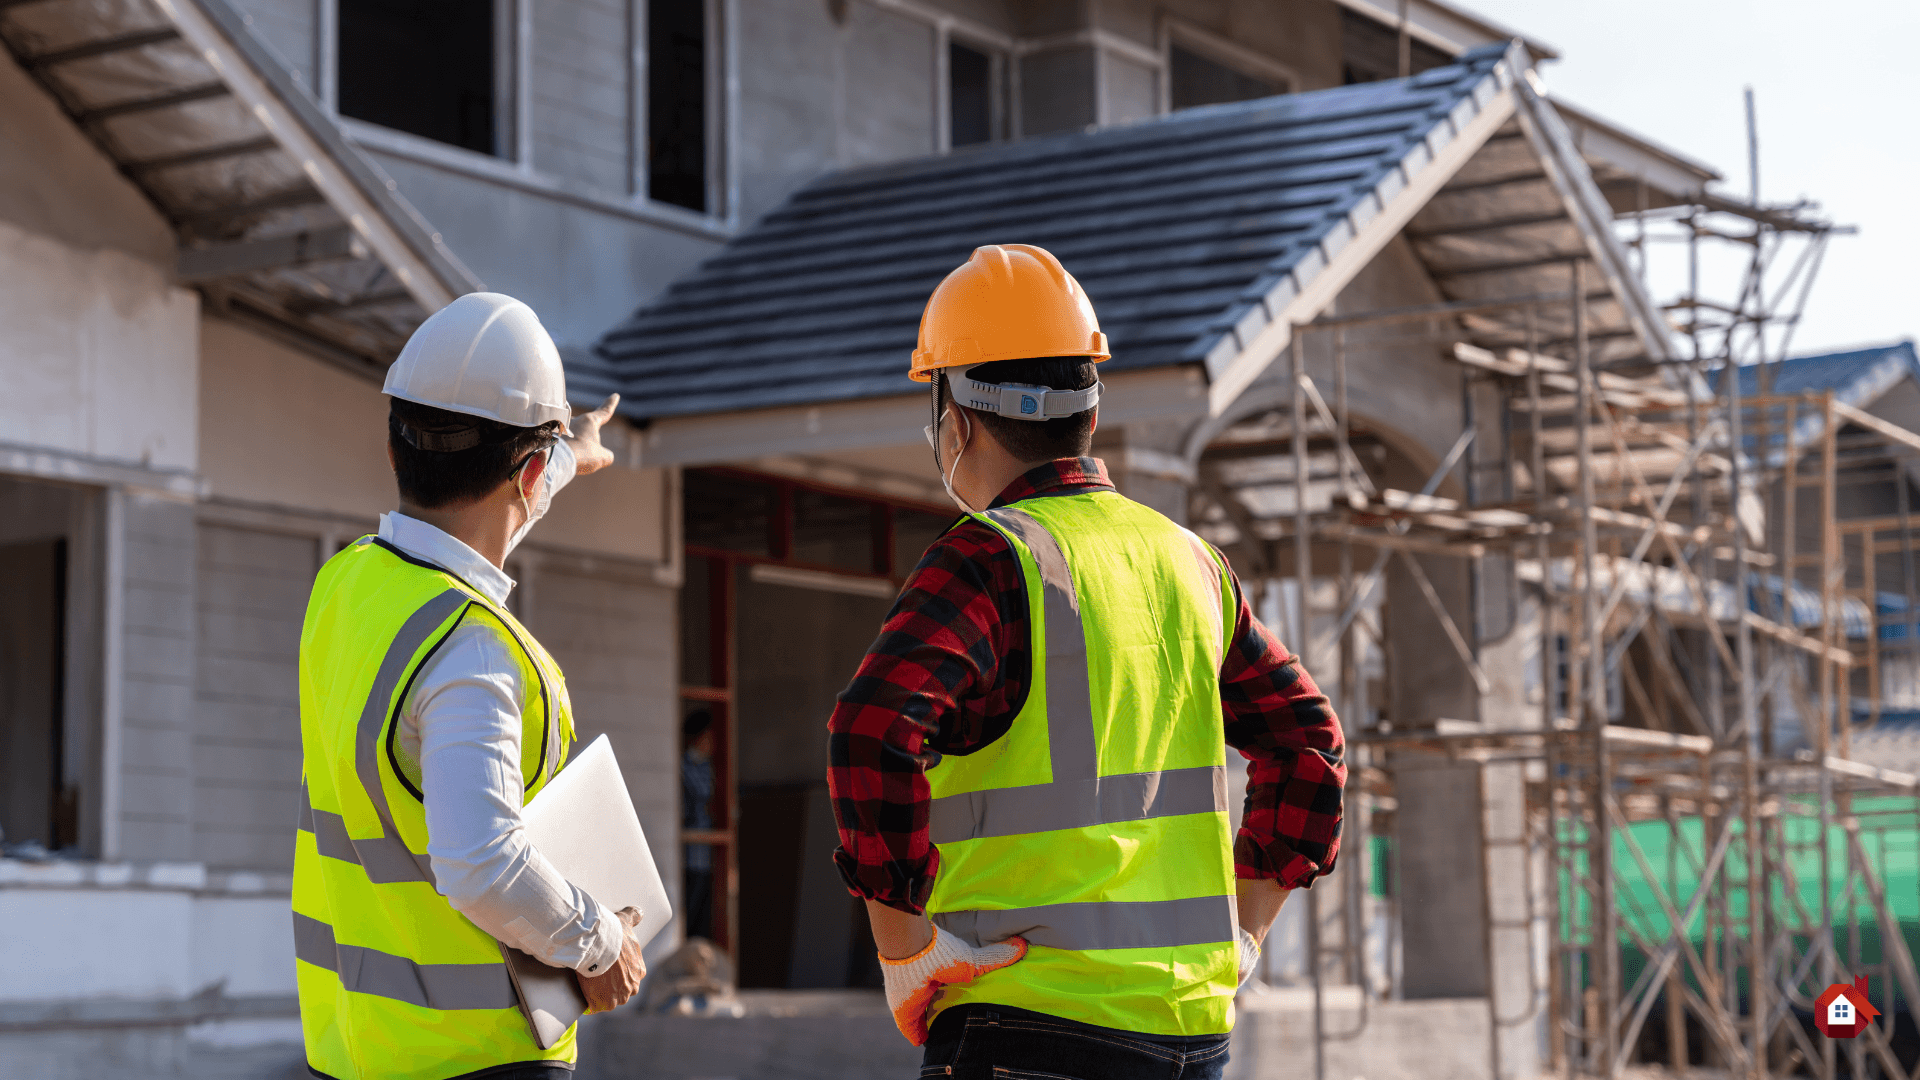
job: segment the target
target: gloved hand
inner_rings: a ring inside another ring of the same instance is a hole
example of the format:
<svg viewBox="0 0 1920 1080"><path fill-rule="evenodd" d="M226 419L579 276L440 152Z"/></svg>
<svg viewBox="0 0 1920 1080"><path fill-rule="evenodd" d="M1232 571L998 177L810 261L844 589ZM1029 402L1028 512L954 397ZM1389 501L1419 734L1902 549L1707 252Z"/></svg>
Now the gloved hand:
<svg viewBox="0 0 1920 1080"><path fill-rule="evenodd" d="M1252 975L1261 955L1261 947L1254 937L1244 928L1239 928L1238 933L1239 956L1238 981L1237 988L1242 988Z"/></svg>
<svg viewBox="0 0 1920 1080"><path fill-rule="evenodd" d="M926 1013L943 986L968 983L979 975L1008 966L1025 956L1029 943L1018 935L996 944L976 948L936 927L932 941L917 954L897 960L880 956L888 1003L899 1031L915 1046L925 1045L928 1037Z"/></svg>

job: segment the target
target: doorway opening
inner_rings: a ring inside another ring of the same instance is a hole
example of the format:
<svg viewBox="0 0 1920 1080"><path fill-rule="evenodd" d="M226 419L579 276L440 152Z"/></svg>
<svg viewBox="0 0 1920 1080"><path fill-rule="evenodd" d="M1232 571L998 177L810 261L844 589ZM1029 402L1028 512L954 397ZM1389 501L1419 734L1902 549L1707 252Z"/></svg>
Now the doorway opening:
<svg viewBox="0 0 1920 1080"><path fill-rule="evenodd" d="M683 909L688 935L707 937L732 956L744 988L826 988L880 985L878 966L866 937L862 907L848 894L830 857L838 841L825 784L827 719L924 549L954 521L953 511L730 468L687 469L684 486L687 568L681 599Z"/></svg>
<svg viewBox="0 0 1920 1080"><path fill-rule="evenodd" d="M92 510L95 502L84 488L0 477L0 595L0 831L0 841L9 854L33 856L45 852L79 852L83 847L83 796L91 760L85 688L82 644L92 622L87 614L97 579L84 555L93 550Z"/></svg>

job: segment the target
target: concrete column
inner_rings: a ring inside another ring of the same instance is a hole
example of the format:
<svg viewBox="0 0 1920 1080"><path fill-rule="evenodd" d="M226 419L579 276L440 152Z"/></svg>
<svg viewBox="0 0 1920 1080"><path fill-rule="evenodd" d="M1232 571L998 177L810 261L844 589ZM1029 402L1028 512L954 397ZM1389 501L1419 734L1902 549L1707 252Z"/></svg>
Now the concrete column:
<svg viewBox="0 0 1920 1080"><path fill-rule="evenodd" d="M176 497L131 490L114 494L120 512L108 515L108 529L117 528L120 559L119 603L108 614L118 622L107 631L119 635L117 753L106 764L106 784L117 789L117 848L104 855L135 862L191 860L194 856L193 817L194 786L192 729L195 663L195 598L196 552L194 505Z"/></svg>

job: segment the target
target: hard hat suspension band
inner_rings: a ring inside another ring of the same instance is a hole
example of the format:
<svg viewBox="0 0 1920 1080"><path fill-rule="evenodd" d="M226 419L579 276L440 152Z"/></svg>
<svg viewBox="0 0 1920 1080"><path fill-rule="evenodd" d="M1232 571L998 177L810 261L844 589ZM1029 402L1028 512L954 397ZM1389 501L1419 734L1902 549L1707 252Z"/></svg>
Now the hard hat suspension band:
<svg viewBox="0 0 1920 1080"><path fill-rule="evenodd" d="M1074 416L1097 406L1104 385L1097 380L1092 386L1078 390L1062 390L1026 384L998 384L974 380L965 370L955 376L953 395L956 402L974 410L1020 420L1043 421Z"/></svg>
<svg viewBox="0 0 1920 1080"><path fill-rule="evenodd" d="M483 437L477 427L466 426L426 429L396 419L400 436L411 446L420 450L437 453L454 453L474 448L482 443Z"/></svg>

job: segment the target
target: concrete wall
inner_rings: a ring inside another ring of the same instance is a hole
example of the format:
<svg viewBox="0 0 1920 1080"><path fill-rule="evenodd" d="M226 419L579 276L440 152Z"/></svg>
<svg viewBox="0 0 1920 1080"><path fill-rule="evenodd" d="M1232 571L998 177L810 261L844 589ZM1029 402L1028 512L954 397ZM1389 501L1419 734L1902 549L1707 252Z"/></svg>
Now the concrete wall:
<svg viewBox="0 0 1920 1080"><path fill-rule="evenodd" d="M367 518L393 507L397 495L385 455L387 403L376 384L227 321L211 318L202 322L202 378L198 384L203 447L202 473L213 498Z"/></svg>
<svg viewBox="0 0 1920 1080"><path fill-rule="evenodd" d="M676 905L680 894L678 680L676 594L635 569L549 555L522 561L522 607L528 627L552 654L565 674L580 747L606 733L621 765L634 804ZM660 934L648 951L653 962L678 943L678 930Z"/></svg>
<svg viewBox="0 0 1920 1080"><path fill-rule="evenodd" d="M301 627L313 575L324 555L317 537L244 528L215 521L200 522L197 539L195 723L192 732L194 858L212 867L293 870L292 824L298 816L301 760L297 658Z"/></svg>
<svg viewBox="0 0 1920 1080"><path fill-rule="evenodd" d="M630 5L626 0L531 0L531 113L528 118L535 168L598 190L624 194L631 190L633 132Z"/></svg>

